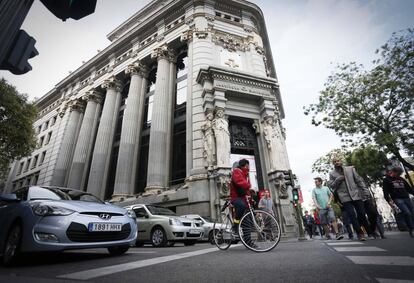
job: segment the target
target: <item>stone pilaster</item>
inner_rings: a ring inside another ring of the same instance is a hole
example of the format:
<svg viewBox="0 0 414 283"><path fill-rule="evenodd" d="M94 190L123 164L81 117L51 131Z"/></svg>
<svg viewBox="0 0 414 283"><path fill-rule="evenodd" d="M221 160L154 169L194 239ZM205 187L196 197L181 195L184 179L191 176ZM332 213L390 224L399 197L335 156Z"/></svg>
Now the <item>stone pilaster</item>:
<svg viewBox="0 0 414 283"><path fill-rule="evenodd" d="M136 63L127 67L126 74L131 76L131 81L128 96L128 102L125 109L122 126L118 158L115 181L114 196L133 194L135 186L136 172L140 142L141 128L144 111L144 100L147 84L147 69L139 63Z"/></svg>
<svg viewBox="0 0 414 283"><path fill-rule="evenodd" d="M159 190L163 190L168 186L167 181L170 163L168 163L170 151L171 136L168 135L171 130L171 115L174 89L172 88L171 77L171 63L174 59L172 51L165 45L155 49L151 57L157 58L158 62L157 74L153 106L153 110L151 122L147 180L146 192L153 193Z"/></svg>
<svg viewBox="0 0 414 283"><path fill-rule="evenodd" d="M91 91L85 95L83 99L87 101L86 108L75 149L71 168L68 179L67 186L71 188L81 189L85 189L85 185L88 168L88 166L91 156L93 146L93 142L96 134L97 126L102 107L102 96L99 92Z"/></svg>
<svg viewBox="0 0 414 283"><path fill-rule="evenodd" d="M117 123L121 98L122 85L120 81L113 77L104 82L102 86L103 88L107 89L106 95L96 139L88 182L87 191L103 199L105 198L107 183L108 172L113 145L114 135Z"/></svg>
<svg viewBox="0 0 414 283"><path fill-rule="evenodd" d="M51 185L58 186L66 186L67 176L71 163L74 149L78 134L79 128L80 122L81 124L84 108L84 103L78 100L76 100L71 102L69 106L69 111L66 111L66 115L69 115L69 119L66 127L57 159L55 170L54 169Z"/></svg>

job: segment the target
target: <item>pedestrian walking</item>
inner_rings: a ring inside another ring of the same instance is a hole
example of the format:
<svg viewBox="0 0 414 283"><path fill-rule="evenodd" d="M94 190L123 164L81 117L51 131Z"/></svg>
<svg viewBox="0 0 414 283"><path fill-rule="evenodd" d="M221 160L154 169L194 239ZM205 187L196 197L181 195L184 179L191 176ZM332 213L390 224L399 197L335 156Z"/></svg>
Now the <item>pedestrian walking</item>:
<svg viewBox="0 0 414 283"><path fill-rule="evenodd" d="M322 179L319 177L314 178L316 188L312 189L312 198L315 205L319 211L319 218L321 223L324 227L325 235L327 239L330 239L330 225L332 225L335 235L336 240L341 240L343 237L343 235L339 233L335 215L331 204L333 200L333 195L331 191L330 191L328 187L322 185Z"/></svg>
<svg viewBox="0 0 414 283"><path fill-rule="evenodd" d="M342 160L338 157L333 157L332 162L334 166L334 170L330 172L330 178L328 184L330 188L331 188L341 204L347 212L354 229L358 235L358 239L365 242L365 234L361 228L361 224L364 227L368 234L372 233L371 229L367 220L363 200L363 191L367 189L362 179L358 174L353 166L342 166Z"/></svg>
<svg viewBox="0 0 414 283"><path fill-rule="evenodd" d="M384 197L391 207L394 209L398 208L403 214L411 237L414 237L413 233L414 225L414 209L408 194L414 195L413 189L404 179L400 177L401 169L397 167L393 167L389 169L383 181L383 187Z"/></svg>
<svg viewBox="0 0 414 283"><path fill-rule="evenodd" d="M313 212L313 216L315 224L315 230L318 229L319 234L322 239L324 235L324 230L322 225L321 224L319 217L319 214L317 209L314 209ZM315 233L314 233L315 235L317 234Z"/></svg>
<svg viewBox="0 0 414 283"><path fill-rule="evenodd" d="M313 234L313 230L314 220L312 216L311 215L310 216L308 211L305 211L305 215L303 217L303 222L306 230L310 238L312 239Z"/></svg>

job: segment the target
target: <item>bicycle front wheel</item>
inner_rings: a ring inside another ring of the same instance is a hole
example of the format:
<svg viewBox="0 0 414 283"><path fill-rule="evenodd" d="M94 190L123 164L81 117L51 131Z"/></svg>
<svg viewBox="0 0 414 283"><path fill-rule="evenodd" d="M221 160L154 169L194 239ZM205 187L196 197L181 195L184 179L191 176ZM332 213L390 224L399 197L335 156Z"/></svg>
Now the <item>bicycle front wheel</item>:
<svg viewBox="0 0 414 283"><path fill-rule="evenodd" d="M276 247L280 240L281 234L280 226L278 222L274 216L267 212L259 210L255 210L248 213L243 216L240 222L240 226L239 230L240 238L245 246L249 249L256 252L266 252L271 250Z"/></svg>
<svg viewBox="0 0 414 283"><path fill-rule="evenodd" d="M213 229L213 236L214 242L217 247L222 250L226 250L227 249L231 246L233 238L232 235L232 223L230 219L226 213L221 213L218 220L214 222Z"/></svg>

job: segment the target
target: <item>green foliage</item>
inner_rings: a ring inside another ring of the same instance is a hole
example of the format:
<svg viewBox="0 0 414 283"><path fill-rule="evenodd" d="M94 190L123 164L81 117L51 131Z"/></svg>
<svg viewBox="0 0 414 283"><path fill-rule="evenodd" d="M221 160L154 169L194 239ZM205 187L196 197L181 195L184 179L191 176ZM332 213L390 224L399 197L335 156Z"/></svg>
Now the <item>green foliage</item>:
<svg viewBox="0 0 414 283"><path fill-rule="evenodd" d="M414 30L409 29L404 32L394 33L387 43L376 52L380 57L373 61L373 68L369 71L365 71L363 66L354 62L347 64L338 65L335 72L329 76L325 85L325 89L321 91L318 103L312 104L304 108L304 113L311 116L312 124L316 126L322 125L335 131L341 138L345 145L353 147L365 144L376 144L379 148L391 153L408 168L414 170L414 166L405 161L399 152L405 152L412 156L414 151Z"/></svg>
<svg viewBox="0 0 414 283"><path fill-rule="evenodd" d="M350 158L350 162L356 169L359 174L369 186L376 185L382 182L383 177L385 169L385 167L389 162L384 152L381 151L376 147L372 145L362 146L352 151Z"/></svg>
<svg viewBox="0 0 414 283"><path fill-rule="evenodd" d="M32 103L28 103L26 96L18 93L15 87L7 83L6 79L0 79L0 153L0 179L5 178L8 171L10 163L15 159L18 159L28 155L33 151L36 145L35 133L32 125L37 116L37 112L36 108Z"/></svg>

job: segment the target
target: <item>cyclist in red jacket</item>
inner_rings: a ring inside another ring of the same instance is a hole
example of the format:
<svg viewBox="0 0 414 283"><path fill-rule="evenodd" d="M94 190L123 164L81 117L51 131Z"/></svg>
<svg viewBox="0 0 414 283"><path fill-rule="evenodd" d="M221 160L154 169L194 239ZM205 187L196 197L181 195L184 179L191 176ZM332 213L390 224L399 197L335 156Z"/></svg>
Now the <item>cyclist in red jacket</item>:
<svg viewBox="0 0 414 283"><path fill-rule="evenodd" d="M238 167L233 170L230 185L230 196L232 204L235 208L234 231L237 235L240 221L247 207L247 204L245 196L250 195L250 191L251 185L249 179L249 161L245 159L240 159Z"/></svg>

